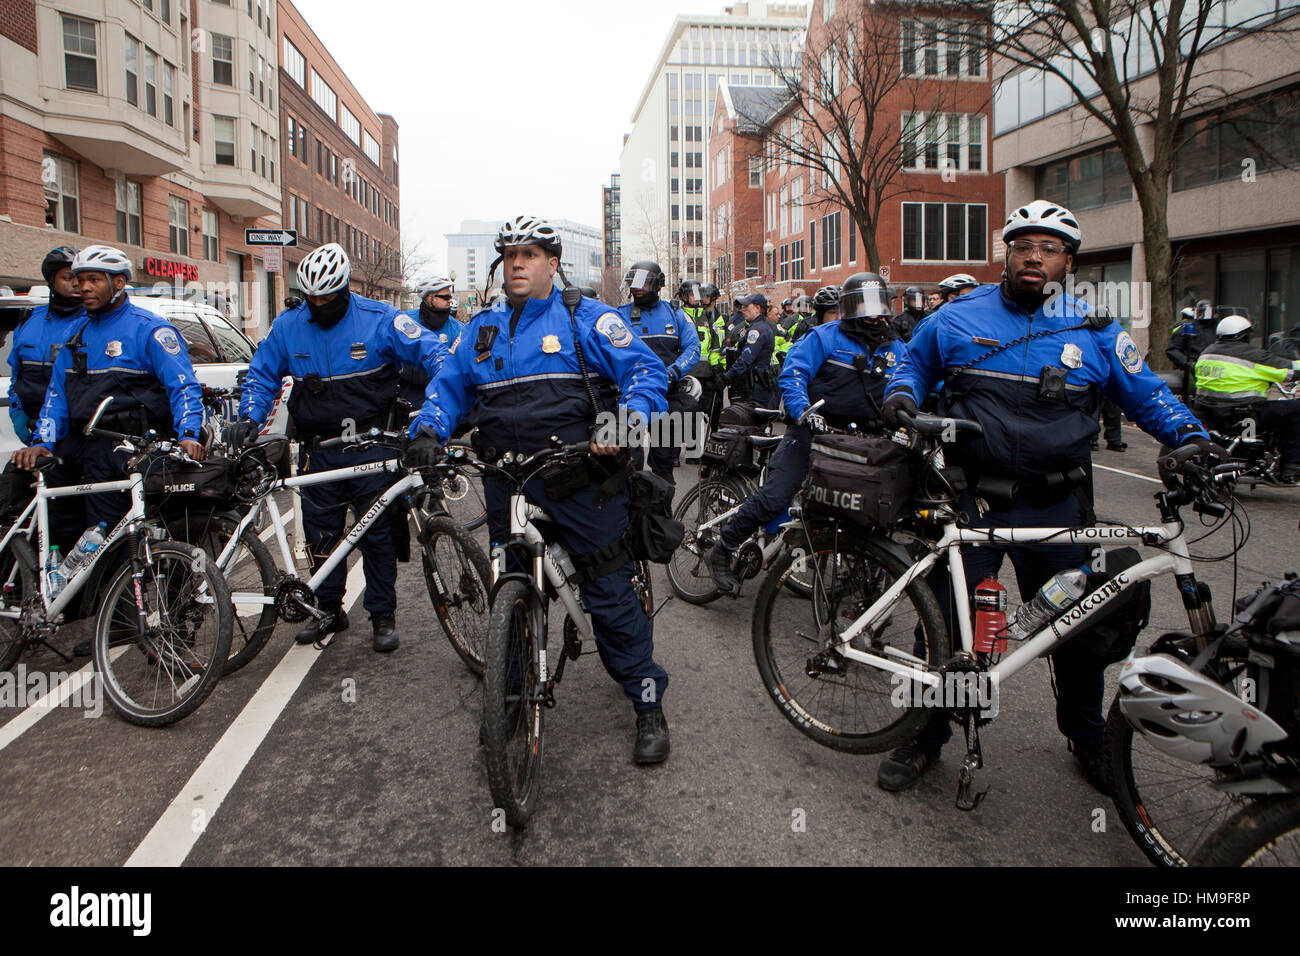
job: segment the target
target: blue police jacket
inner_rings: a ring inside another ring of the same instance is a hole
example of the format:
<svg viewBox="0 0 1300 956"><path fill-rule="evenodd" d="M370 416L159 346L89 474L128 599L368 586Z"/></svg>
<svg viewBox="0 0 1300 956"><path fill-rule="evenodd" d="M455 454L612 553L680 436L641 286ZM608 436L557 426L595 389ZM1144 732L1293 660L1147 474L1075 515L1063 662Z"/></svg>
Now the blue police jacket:
<svg viewBox="0 0 1300 956"><path fill-rule="evenodd" d="M50 311L48 306L39 306L14 332L9 361L11 372L9 388L9 413L19 437L25 441L29 440L31 423L41 412L53 371L55 360L63 345L87 317L83 308L63 317Z"/></svg>
<svg viewBox="0 0 1300 956"><path fill-rule="evenodd" d="M424 396L430 378L420 366L402 362L399 368L400 385L399 396L417 408L423 404ZM463 323L452 317L449 312L442 326L436 329L424 322L418 308L400 313L414 319L434 337L445 352L456 339L463 328Z"/></svg>
<svg viewBox="0 0 1300 956"><path fill-rule="evenodd" d="M545 299L529 298L516 313L505 299L472 317L452 347L446 363L431 383L424 404L411 429L412 436L425 427L445 441L477 400L476 423L485 444L499 451L532 452L546 447L551 434L569 443L590 437L594 414L577 360L573 327L558 289ZM666 409L667 370L647 345L634 335L616 312L595 300L584 296L575 311L575 319L593 389L617 387L627 411L649 417Z"/></svg>
<svg viewBox="0 0 1300 956"><path fill-rule="evenodd" d="M260 424L265 421L286 373L294 378L288 411L304 436L335 436L342 432L350 419L357 430L382 425L397 396L399 364L418 365L430 378L437 372L446 353L435 335L389 304L353 294L343 318L327 329L313 321L306 303L279 313L267 337L253 356L242 392L241 414Z"/></svg>
<svg viewBox="0 0 1300 956"><path fill-rule="evenodd" d="M1013 478L1044 476L1089 463L1099 393L1119 405L1131 420L1160 441L1175 447L1191 435L1207 435L1202 426L1146 365L1132 340L1115 319L1099 330L1072 327L1082 323L1090 310L1086 302L1062 295L1051 298L1032 315L1004 296L1000 285L989 284L948 303L916 329L905 357L887 387L887 395L905 391L919 404L941 377L946 377L939 401L939 413L978 421L984 435L961 442L957 456L977 473ZM1049 365L1065 373L1059 399L1040 398L1040 376ZM1023 337L1048 333L983 360L984 353Z"/></svg>
<svg viewBox="0 0 1300 956"><path fill-rule="evenodd" d="M184 341L171 323L136 305L124 293L121 303L106 313L86 316L57 355L34 440L48 448L75 429L82 429L104 397L114 396L106 416L144 413L144 426L185 439L198 439L203 422L202 388L194 373Z"/></svg>
<svg viewBox="0 0 1300 956"><path fill-rule="evenodd" d="M771 322L764 317L759 317L750 323L741 345L739 353L732 367L726 372L725 377L728 382L734 382L747 373L762 373L771 366L771 358L777 332Z"/></svg>
<svg viewBox="0 0 1300 956"><path fill-rule="evenodd" d="M884 342L871 351L869 346L845 333L838 319L812 328L800 337L788 352L778 380L787 413L796 420L814 401L825 400L820 413L832 423L841 426L851 422L864 424L878 420L887 383L907 353L907 346L899 338Z"/></svg>
<svg viewBox="0 0 1300 956"><path fill-rule="evenodd" d="M700 352L699 338L693 320L661 299L651 310L644 310L632 303L627 303L616 310L630 329L640 337L660 359L666 367L673 370L675 378L679 379L688 373L699 360Z"/></svg>

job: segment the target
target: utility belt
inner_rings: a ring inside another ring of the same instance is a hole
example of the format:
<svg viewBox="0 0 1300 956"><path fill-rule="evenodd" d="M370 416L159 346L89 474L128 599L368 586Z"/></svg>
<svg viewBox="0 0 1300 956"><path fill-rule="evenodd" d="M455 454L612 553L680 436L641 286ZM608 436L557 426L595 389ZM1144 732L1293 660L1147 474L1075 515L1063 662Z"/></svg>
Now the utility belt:
<svg viewBox="0 0 1300 956"><path fill-rule="evenodd" d="M135 411L101 415L95 428L132 435L145 436L151 427L156 428L161 434L170 435L174 432L171 421L151 423L147 410L142 407ZM81 433L90 419L72 422L72 430Z"/></svg>
<svg viewBox="0 0 1300 956"><path fill-rule="evenodd" d="M967 479L967 485L973 495L984 500L995 510L1008 510L1016 504L1025 504L1034 507L1046 507L1058 504L1072 495L1079 498L1087 513L1091 514L1091 486L1088 470L1081 465L1062 471L1055 471L1040 477L1018 479L987 473L979 473L969 466L963 466Z"/></svg>

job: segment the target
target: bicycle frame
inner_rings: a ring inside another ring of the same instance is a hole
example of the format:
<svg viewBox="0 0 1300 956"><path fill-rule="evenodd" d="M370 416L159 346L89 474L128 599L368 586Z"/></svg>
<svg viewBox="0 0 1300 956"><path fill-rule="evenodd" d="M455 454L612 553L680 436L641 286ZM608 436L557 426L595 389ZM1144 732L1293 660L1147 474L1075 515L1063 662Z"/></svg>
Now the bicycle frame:
<svg viewBox="0 0 1300 956"><path fill-rule="evenodd" d="M510 537L506 544L494 547L492 551L492 582L494 594L498 583L509 575L506 569L506 555L510 545L522 545L533 560L530 581L540 592L544 579L552 585L583 639L594 639L594 631L590 615L582 603L577 585L571 582L559 564L555 552L555 547L546 543L533 520L548 518L541 506L528 502L524 492L517 490L510 495ZM544 671L542 678L544 682L549 678Z"/></svg>
<svg viewBox="0 0 1300 956"><path fill-rule="evenodd" d="M995 682L1009 678L1033 660L1048 653L1120 595L1140 583L1173 572L1179 585L1193 630L1202 630L1193 615L1201 606L1195 596L1195 582L1181 523L1172 521L1159 526L1132 528L1123 527L967 529L948 523L940 539L839 636L836 649L843 657L884 671L907 676L926 686L940 687L943 675L912 655L888 647L885 652L900 662L854 649L849 642L889 614L895 602L909 584L929 572L946 552L952 582L962 584L953 587L955 624L963 652L973 654L972 625L961 546L1036 544L1062 547L1112 542L1168 545L1168 552L1145 560L1117 574L1063 612L988 669Z"/></svg>

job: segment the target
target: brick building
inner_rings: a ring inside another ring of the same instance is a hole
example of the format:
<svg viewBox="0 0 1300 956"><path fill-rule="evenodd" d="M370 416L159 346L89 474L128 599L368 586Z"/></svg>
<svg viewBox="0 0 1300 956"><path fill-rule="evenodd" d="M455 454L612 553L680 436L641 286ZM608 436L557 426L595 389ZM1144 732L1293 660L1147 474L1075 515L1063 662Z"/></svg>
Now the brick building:
<svg viewBox="0 0 1300 956"><path fill-rule="evenodd" d="M243 229L278 225L279 197L273 0L107 0L54 5L43 0L0 0L0 282L21 290L42 282L38 265L50 247L105 242L124 248L134 262L136 285L187 283L195 293L221 305L255 338L266 328L278 295L258 254L243 247Z"/></svg>
<svg viewBox="0 0 1300 956"><path fill-rule="evenodd" d="M352 263L352 291L396 303L401 293L403 274L400 233L398 158L398 124L392 116L374 113L298 11L288 0L279 0L282 169L284 177L282 222L299 233L297 245L286 250L286 276L296 294L294 268L309 251L326 242L337 241L347 250Z"/></svg>
<svg viewBox="0 0 1300 956"><path fill-rule="evenodd" d="M1004 218L1002 177L990 172L989 142L991 86L988 62L977 43L962 43L964 25L939 19L934 5L864 5L864 0L816 1L811 8L803 55L820 57L839 18L873 18L866 30L899 39L893 62L906 78L876 104L879 133L888 150L902 143L897 159L902 167L880 212L876 237L882 270L895 290L914 284L930 288L947 275L966 271L982 281L997 281L1002 268L993 248ZM728 179L711 190L709 215L714 254L710 277L722 287L749 288L767 284L779 299L841 282L850 274L867 269L867 254L849 213L827 187L822 173L797 164L779 146L782 137L808 139L811 127L785 92L767 87L739 87L720 82L712 113L711 170L724 171ZM852 75L853 66L843 62L832 75Z"/></svg>

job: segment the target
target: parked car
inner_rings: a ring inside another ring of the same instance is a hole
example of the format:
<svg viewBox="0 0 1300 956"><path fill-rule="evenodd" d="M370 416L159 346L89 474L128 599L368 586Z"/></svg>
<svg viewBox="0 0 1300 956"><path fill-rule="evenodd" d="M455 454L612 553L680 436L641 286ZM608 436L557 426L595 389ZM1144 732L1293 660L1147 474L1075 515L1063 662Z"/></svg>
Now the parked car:
<svg viewBox="0 0 1300 956"><path fill-rule="evenodd" d="M174 325L186 343L191 361L200 383L213 388L234 389L242 383L256 345L216 310L202 303L160 296L132 289L130 293L133 303L165 319ZM38 285L24 295L0 295L0 334L3 338L0 354L0 401L0 462L7 461L12 451L21 446L8 415L9 359L14 331L34 309L48 301L48 288ZM287 404L293 379L285 377L281 392L263 430L263 434L284 434L288 423ZM226 411L227 418L232 420L238 416L233 397Z"/></svg>

